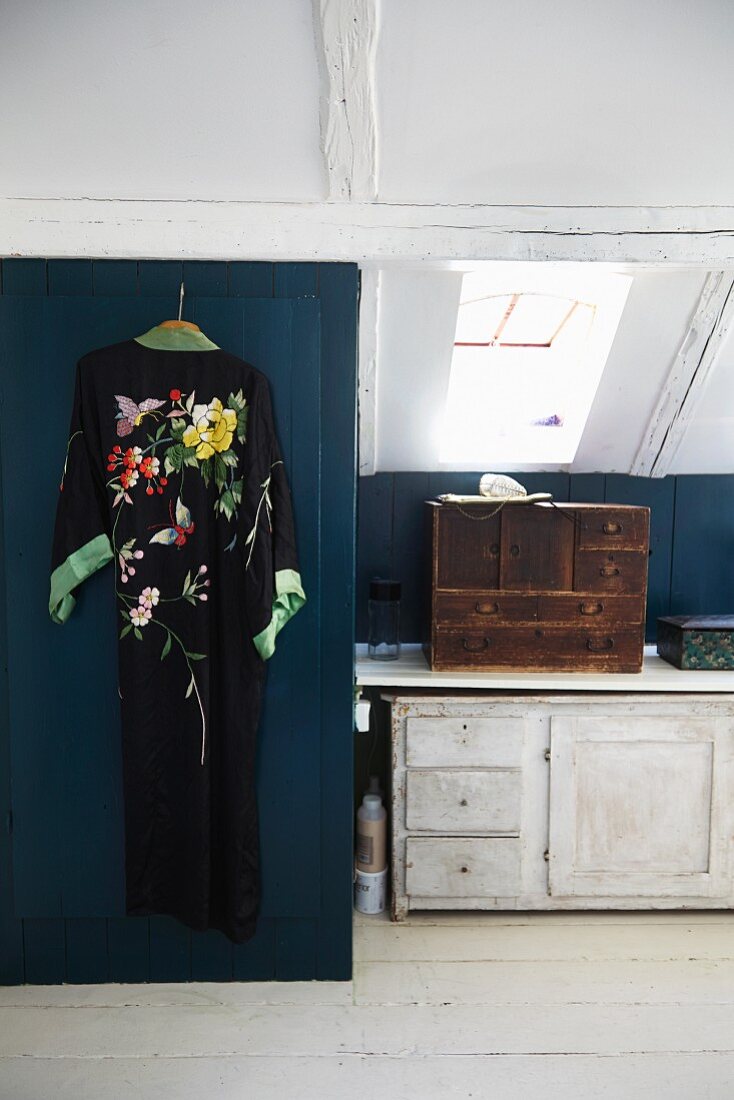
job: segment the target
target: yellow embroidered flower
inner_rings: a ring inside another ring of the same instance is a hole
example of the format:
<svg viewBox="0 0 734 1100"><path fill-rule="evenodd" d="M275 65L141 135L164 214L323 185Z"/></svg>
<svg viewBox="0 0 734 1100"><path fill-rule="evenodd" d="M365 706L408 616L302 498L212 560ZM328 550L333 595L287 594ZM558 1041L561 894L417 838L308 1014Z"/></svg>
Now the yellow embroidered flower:
<svg viewBox="0 0 734 1100"><path fill-rule="evenodd" d="M192 423L184 432L182 441L185 447L196 447L196 458L203 461L211 457L215 452L219 453L229 450L237 422L237 415L234 410L224 407L218 398L214 398L209 404L194 405L192 413Z"/></svg>

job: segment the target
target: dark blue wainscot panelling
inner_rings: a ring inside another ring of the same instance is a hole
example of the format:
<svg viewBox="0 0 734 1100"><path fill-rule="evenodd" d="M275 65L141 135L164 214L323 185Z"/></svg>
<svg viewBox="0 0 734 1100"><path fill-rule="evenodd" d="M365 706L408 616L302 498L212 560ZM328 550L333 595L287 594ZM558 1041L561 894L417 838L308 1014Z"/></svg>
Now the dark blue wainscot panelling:
<svg viewBox="0 0 734 1100"><path fill-rule="evenodd" d="M53 260L3 260L0 305L0 537L0 848L0 983L303 979L349 979L351 972L352 758L351 729L356 497L355 455L357 270L353 265ZM258 758L264 905L256 937L236 948L219 933L193 933L169 917L129 918L124 916L123 837L114 601L106 569L87 582L71 620L60 630L47 615L48 563L59 474L65 446L75 362L85 351L136 335L176 312L181 278L186 286L184 313L218 343L261 368L271 380L277 424L289 472L308 604L281 637L269 671Z"/></svg>
<svg viewBox="0 0 734 1100"><path fill-rule="evenodd" d="M684 476L655 479L619 475L589 474L576 475L535 473L514 475L531 491L545 490L553 493L555 501L604 502L643 505L651 508L651 535L646 636L650 642L656 639L657 619L660 615L686 613L734 613L734 476ZM357 639L367 641L367 602L370 577L389 575L403 581L402 636L406 642L421 639L425 613L424 574L426 549L423 522L423 501L443 492L476 492L479 473L383 473L359 479L357 602Z"/></svg>

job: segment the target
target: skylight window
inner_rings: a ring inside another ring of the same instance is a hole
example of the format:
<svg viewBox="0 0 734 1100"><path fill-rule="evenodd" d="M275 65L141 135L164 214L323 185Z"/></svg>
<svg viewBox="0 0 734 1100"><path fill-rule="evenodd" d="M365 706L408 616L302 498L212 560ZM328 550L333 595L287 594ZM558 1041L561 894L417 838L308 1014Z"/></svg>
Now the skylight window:
<svg viewBox="0 0 734 1100"><path fill-rule="evenodd" d="M592 265L499 264L464 275L453 350L440 458L442 464L507 469L539 464L564 465L573 461L621 315L632 277L588 268Z"/></svg>

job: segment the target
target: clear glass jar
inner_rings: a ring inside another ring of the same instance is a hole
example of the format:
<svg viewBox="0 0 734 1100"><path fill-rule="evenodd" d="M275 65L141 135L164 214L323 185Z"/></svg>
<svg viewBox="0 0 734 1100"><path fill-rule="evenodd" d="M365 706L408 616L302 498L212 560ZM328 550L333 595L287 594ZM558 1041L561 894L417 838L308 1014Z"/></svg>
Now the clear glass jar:
<svg viewBox="0 0 734 1100"><path fill-rule="evenodd" d="M369 599L368 653L370 658L377 660L396 660L400 654L399 628L401 587L400 582L376 578L371 581Z"/></svg>

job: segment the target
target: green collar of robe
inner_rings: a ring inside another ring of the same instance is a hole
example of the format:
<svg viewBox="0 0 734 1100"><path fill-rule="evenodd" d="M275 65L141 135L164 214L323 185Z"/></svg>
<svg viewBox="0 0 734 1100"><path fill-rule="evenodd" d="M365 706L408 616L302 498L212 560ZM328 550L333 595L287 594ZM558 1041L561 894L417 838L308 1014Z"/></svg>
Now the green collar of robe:
<svg viewBox="0 0 734 1100"><path fill-rule="evenodd" d="M218 346L206 337L203 332L185 328L169 328L159 325L149 329L146 333L134 338L136 342L148 348L172 351L205 351L218 350Z"/></svg>

